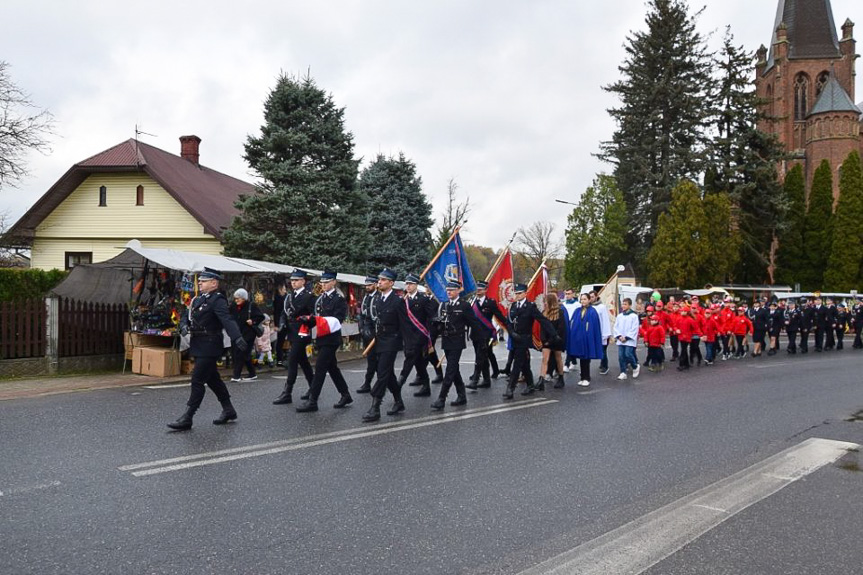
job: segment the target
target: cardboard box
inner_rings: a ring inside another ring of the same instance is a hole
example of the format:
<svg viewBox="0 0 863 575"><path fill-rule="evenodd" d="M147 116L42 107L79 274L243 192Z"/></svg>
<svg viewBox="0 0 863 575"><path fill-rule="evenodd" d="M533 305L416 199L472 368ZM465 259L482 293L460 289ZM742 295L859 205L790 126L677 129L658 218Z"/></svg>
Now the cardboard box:
<svg viewBox="0 0 863 575"><path fill-rule="evenodd" d="M126 331L124 334L124 346L127 351L139 347L171 347L173 344L173 336L163 336L142 334Z"/></svg>
<svg viewBox="0 0 863 575"><path fill-rule="evenodd" d="M141 351L141 374L162 377L171 376L180 374L181 360L179 351L171 349L142 347L144 348L136 348L135 352ZM135 363L133 353L133 373Z"/></svg>
<svg viewBox="0 0 863 575"><path fill-rule="evenodd" d="M131 350L132 368L132 373L142 374L142 362L143 350L147 348L137 347Z"/></svg>

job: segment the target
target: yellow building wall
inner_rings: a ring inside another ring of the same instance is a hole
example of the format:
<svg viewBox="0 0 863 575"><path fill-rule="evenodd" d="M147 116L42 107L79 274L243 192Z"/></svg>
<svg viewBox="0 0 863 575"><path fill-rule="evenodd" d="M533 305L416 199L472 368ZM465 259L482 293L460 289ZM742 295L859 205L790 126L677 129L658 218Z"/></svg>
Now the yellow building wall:
<svg viewBox="0 0 863 575"><path fill-rule="evenodd" d="M157 183L144 173L134 174L96 174L89 177L37 227L31 250L31 267L45 269L65 269L65 252L92 252L94 262L104 261L120 253L129 239L139 239L144 247L172 249L218 255L222 254L222 246L214 236L204 232L203 226ZM105 185L107 190L106 206L99 206L99 187ZM143 205L136 206L138 184L144 187Z"/></svg>

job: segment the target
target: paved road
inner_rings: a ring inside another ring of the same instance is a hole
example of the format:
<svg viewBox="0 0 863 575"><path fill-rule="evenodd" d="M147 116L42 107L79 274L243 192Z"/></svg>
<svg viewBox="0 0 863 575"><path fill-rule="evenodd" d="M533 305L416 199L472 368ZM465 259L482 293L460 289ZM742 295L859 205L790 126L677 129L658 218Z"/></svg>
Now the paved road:
<svg viewBox="0 0 863 575"><path fill-rule="evenodd" d="M863 407L863 353L847 350L840 353L730 361L680 374L673 370L624 382L597 376L592 391L579 394L574 385L503 403L501 379L489 390L470 393L467 408L448 408L442 415L429 411L430 400L409 397L407 414L370 425L360 423L369 396L343 411L329 409L337 395L329 382L318 414L298 414L289 406L271 406L283 380L272 378L231 386L241 419L225 428L209 424L219 407L209 392L191 433L169 433L163 425L182 413L187 387L125 388L0 402L0 522L1 574L326 573L457 573L584 572L581 551L599 541L626 557L635 552L621 543L649 513L678 512L695 492L709 492L737 472L749 486L752 469L778 453L784 462L810 437L863 444L863 422L844 421ZM675 533L690 534L671 546L664 540L648 546L660 561L643 565L647 573L852 573L863 563L858 537L863 530L857 453L845 450L839 461L824 460L735 512L730 512L698 538L674 514ZM351 389L359 386L361 364L344 364Z"/></svg>

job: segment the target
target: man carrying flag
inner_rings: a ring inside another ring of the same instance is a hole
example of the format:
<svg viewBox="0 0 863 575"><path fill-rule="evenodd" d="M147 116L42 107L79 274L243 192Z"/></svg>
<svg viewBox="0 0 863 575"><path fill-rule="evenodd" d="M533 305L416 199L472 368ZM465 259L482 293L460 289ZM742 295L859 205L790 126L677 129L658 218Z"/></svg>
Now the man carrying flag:
<svg viewBox="0 0 863 575"><path fill-rule="evenodd" d="M506 391L503 395L504 399L513 399L513 394L520 375L524 374L527 387L523 395L527 395L533 393L535 389L533 376L530 365L530 347L533 343L533 334L535 321L539 323L549 336L551 342L558 343L560 339L553 324L539 311L534 303L527 300L526 295L528 289L525 284L516 284L514 289L516 301L510 306L508 320L510 338L514 360Z"/></svg>
<svg viewBox="0 0 863 575"><path fill-rule="evenodd" d="M497 318L502 325L506 325L506 318L501 312L497 302L493 299L487 296L487 291L488 284L484 281L478 281L476 295L473 300L471 307L474 314L482 325L481 328L471 329L470 336L475 352L475 363L474 372L467 386L468 389L486 388L491 386L491 377L497 378L499 374L496 360L490 364L490 357L493 357L493 346L497 338L497 332L492 319ZM482 376L482 384L478 383ZM490 375L490 365L493 371Z"/></svg>
<svg viewBox="0 0 863 575"><path fill-rule="evenodd" d="M428 265L420 277L425 279L430 289L439 302L447 302L447 285L451 282L458 282L462 287L462 293L467 294L473 293L476 289L475 281L470 270L459 233L460 227L457 227L451 236Z"/></svg>
<svg viewBox="0 0 863 575"><path fill-rule="evenodd" d="M404 348L404 363L398 381L399 385L403 386L412 370L416 369L417 383L423 387L413 394L417 397L427 397L431 395L429 376L427 371L428 355L434 348L431 333L429 328L431 320L437 313L437 304L428 295L418 292L418 285L420 278L414 274L408 274L405 280L404 308L409 321L408 328L403 332Z"/></svg>

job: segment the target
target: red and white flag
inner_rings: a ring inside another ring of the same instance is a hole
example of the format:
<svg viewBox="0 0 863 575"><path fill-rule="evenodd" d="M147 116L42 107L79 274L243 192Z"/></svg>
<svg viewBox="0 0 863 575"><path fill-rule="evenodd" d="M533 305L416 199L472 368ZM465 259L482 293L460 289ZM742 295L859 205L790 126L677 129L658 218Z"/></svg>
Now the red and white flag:
<svg viewBox="0 0 863 575"><path fill-rule="evenodd" d="M527 287L526 299L535 303L540 312L544 311L545 296L548 292L548 271L544 262L543 262L530 281ZM533 331L533 341L534 347L538 350L542 348L541 339L541 326L539 322L534 322Z"/></svg>
<svg viewBox="0 0 863 575"><path fill-rule="evenodd" d="M496 299L503 315L506 316L510 305L514 300L513 281L513 272L512 255L508 245L499 259L497 264L490 273L487 280L488 285L487 290L488 296Z"/></svg>
<svg viewBox="0 0 863 575"><path fill-rule="evenodd" d="M337 318L329 316L315 316L316 338L320 338L333 333L341 329L341 323ZM309 337L310 333L309 327L306 325L302 325L297 333L301 337Z"/></svg>

